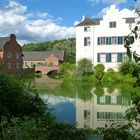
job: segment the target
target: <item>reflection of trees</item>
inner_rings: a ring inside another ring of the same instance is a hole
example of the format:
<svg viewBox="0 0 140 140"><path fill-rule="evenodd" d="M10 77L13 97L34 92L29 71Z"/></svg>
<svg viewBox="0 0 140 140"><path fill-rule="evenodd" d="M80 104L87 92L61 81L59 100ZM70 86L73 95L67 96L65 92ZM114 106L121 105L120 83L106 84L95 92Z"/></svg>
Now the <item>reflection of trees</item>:
<svg viewBox="0 0 140 140"><path fill-rule="evenodd" d="M77 97L84 100L84 101L89 100L91 100L92 96L91 89L92 91L93 85L92 83L86 83L85 81L83 82L76 82L75 85L76 89L76 93Z"/></svg>
<svg viewBox="0 0 140 140"><path fill-rule="evenodd" d="M112 83L109 82L101 84L102 83L95 84L91 82L81 81L80 82L78 81L64 80L63 82L59 82L59 84L57 80L56 79L56 84L54 81L50 83L45 81L47 81L47 77L46 80L44 77L44 80L35 84L37 84L37 87L36 87L40 94L41 93L48 94L52 94L54 95L68 97L72 98L76 98L76 96L81 99L85 101L87 100L91 100L92 96L92 93L95 93L98 96L103 96L105 92L104 89L105 88L107 89L107 93L111 94L109 95L113 94L114 90L117 89L118 89L118 91L122 96L127 97L129 96L130 98L130 94L134 91L138 91L136 92L139 93L139 89L138 88L134 88L128 84L126 83L121 84L117 83L112 84ZM30 79L27 79L27 81L29 80L30 82ZM54 87L52 89L51 87L53 86ZM49 86L51 84L52 86ZM93 89L93 92L92 91Z"/></svg>
<svg viewBox="0 0 140 140"><path fill-rule="evenodd" d="M104 89L101 83L100 83L96 84L96 85L94 93L98 96L103 96L104 92Z"/></svg>
<svg viewBox="0 0 140 140"><path fill-rule="evenodd" d="M50 92L56 95L58 95L58 94L62 96L73 98L77 98L76 97L86 101L86 100L90 100L92 98L92 94L91 91L93 87L93 84L84 82L80 82L74 81L64 80L62 84L58 87L51 91L53 92Z"/></svg>

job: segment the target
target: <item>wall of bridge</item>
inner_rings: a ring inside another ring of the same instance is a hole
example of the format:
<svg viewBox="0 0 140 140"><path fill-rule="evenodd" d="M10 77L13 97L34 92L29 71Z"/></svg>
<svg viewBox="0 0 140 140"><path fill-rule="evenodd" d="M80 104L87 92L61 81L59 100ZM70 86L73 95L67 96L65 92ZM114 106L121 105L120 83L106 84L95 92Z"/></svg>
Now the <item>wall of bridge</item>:
<svg viewBox="0 0 140 140"><path fill-rule="evenodd" d="M38 71L39 71L43 74L47 74L52 71L58 71L59 69L59 67L57 66L50 66L52 67L46 66L36 66L35 68L35 72Z"/></svg>

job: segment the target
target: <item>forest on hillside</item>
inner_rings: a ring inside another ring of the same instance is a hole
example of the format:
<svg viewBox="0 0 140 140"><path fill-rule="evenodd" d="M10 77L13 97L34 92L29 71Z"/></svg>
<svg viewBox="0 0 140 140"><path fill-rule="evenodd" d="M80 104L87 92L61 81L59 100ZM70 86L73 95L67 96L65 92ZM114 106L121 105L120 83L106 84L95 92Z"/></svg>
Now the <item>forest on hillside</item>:
<svg viewBox="0 0 140 140"><path fill-rule="evenodd" d="M65 54L64 57L64 61L67 62L71 63L75 63L76 51L76 44L75 40L76 42L75 38L71 38L67 39L59 40L49 41L37 43L34 43L26 44L22 46L23 51L53 51L64 50Z"/></svg>

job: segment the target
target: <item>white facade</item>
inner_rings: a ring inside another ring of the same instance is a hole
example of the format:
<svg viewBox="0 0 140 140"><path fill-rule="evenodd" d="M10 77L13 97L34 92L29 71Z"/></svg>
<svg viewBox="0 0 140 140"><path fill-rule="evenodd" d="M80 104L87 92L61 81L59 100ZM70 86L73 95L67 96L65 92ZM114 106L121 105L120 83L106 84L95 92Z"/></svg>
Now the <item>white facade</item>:
<svg viewBox="0 0 140 140"><path fill-rule="evenodd" d="M107 10L106 15L104 15L102 20L92 20L88 18L85 18L81 23L76 26L76 62L77 62L82 58L87 58L91 60L94 66L100 63L104 64L106 70L110 68L113 68L114 70L118 70L119 66L126 56L126 50L123 43L124 37L128 35L131 31L130 32L130 27L134 28L136 18L129 18L129 17L124 19L115 5L110 6L110 9ZM137 41L134 46L133 49L134 51L135 49L137 53L140 53L140 41Z"/></svg>

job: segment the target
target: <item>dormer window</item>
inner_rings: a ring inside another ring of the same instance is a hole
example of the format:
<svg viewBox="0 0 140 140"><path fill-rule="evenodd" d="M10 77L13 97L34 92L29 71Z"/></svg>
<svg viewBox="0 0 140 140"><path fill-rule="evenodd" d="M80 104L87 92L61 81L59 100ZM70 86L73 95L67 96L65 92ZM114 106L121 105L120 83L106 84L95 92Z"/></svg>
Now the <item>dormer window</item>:
<svg viewBox="0 0 140 140"><path fill-rule="evenodd" d="M116 22L114 20L113 22L109 22L109 27L112 28L116 28Z"/></svg>
<svg viewBox="0 0 140 140"><path fill-rule="evenodd" d="M86 32L90 32L90 30L91 30L89 26L85 26L87 27L84 27L84 31Z"/></svg>
<svg viewBox="0 0 140 140"><path fill-rule="evenodd" d="M10 58L8 59L12 58L12 56L11 52L7 52L7 58Z"/></svg>

